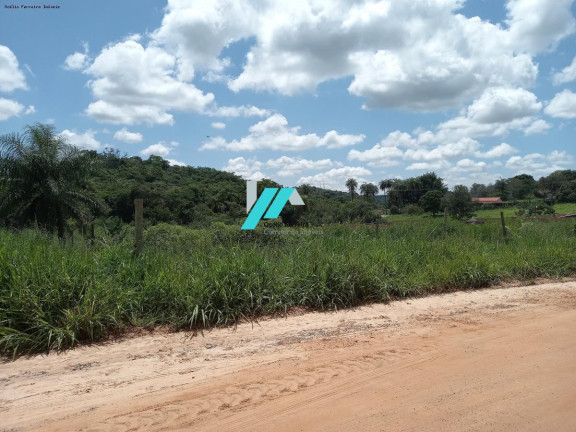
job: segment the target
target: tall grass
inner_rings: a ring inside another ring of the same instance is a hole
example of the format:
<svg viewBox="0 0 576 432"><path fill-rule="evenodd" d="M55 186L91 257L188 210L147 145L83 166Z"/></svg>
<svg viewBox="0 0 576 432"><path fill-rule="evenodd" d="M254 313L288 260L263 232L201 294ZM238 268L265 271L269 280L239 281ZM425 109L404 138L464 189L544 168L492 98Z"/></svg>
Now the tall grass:
<svg viewBox="0 0 576 432"><path fill-rule="evenodd" d="M445 233L439 220L390 226L379 230L372 227L325 227L320 235L269 235L262 230L246 233L236 228L219 227L211 230L191 230L183 227L157 226L147 231L143 253L132 254L129 236L122 240L102 239L91 247L79 242L63 245L33 230L17 233L0 230L0 352L11 355L69 348L81 341L94 341L131 326L169 325L175 329L228 325L240 319L281 312L296 307L315 309L336 309L368 302L459 288L482 287L510 279L530 280L537 277L560 277L576 273L576 242L571 223L518 222L512 225L506 242L502 237L501 227L493 223L474 227L452 222Z"/></svg>

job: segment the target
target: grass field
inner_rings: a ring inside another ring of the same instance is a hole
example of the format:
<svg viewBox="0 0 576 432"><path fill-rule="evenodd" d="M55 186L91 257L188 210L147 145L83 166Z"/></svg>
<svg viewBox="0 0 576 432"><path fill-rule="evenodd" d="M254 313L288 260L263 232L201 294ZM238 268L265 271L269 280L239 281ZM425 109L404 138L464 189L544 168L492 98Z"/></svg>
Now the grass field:
<svg viewBox="0 0 576 432"><path fill-rule="evenodd" d="M516 206L507 206L505 207L474 211L474 218L483 219L500 218L500 212L503 211L505 218L516 217L518 209ZM385 217L385 220L390 221L421 220L425 220L434 219L431 214L427 213L422 215L389 215ZM564 203L560 204L556 204L553 206L557 214L576 214L576 203ZM440 213L436 218L441 217Z"/></svg>
<svg viewBox="0 0 576 432"><path fill-rule="evenodd" d="M132 253L130 232L123 239L100 238L93 247L79 241L62 245L33 230L17 233L0 230L0 350L8 355L68 348L82 341L94 341L132 326L168 325L175 329L232 324L239 319L284 312L291 308L334 309L370 302L459 288L482 287L510 279L529 280L539 277L556 278L576 273L576 243L571 222L510 222L507 240L503 239L501 228L496 222L473 227L451 221L444 233L440 218L413 224L392 225L385 228L336 226L324 228L311 234L291 229L290 234L273 235L264 231L242 232L236 227L219 227L209 230L193 230L181 227L161 225L147 231L143 253L136 256Z"/></svg>

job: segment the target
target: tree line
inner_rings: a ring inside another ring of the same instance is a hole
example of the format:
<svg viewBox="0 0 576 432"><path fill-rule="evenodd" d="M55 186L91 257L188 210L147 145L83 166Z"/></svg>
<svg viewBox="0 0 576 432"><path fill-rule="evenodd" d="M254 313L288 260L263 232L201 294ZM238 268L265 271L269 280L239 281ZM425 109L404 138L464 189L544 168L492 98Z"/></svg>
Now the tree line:
<svg viewBox="0 0 576 432"><path fill-rule="evenodd" d="M246 217L245 202L245 181L237 175L207 167L172 166L160 156L151 156L147 159L120 154L117 150L108 149L103 152L81 150L69 144L51 125L35 124L25 128L24 132L0 135L0 225L17 228L35 226L63 238L71 230L86 231L97 219L111 230L132 222L134 213L134 198L143 198L145 203L145 220L147 224L167 223L209 228L213 223L238 224ZM457 186L449 191L441 178L433 172L406 179L384 179L379 184L365 183L359 185L354 178L345 182L348 193L328 190L304 184L297 188L306 206L287 206L280 214L285 225L305 224L314 225L354 222L368 223L378 221L386 208L393 213L408 213L429 212L434 215L447 206L455 218L465 217L471 210L471 196L496 196L515 199L530 197L556 200L560 202L576 202L576 171L566 170L555 172L536 181L532 176L524 174L487 185ZM259 183L259 192L266 187L282 187L277 183L266 178Z"/></svg>

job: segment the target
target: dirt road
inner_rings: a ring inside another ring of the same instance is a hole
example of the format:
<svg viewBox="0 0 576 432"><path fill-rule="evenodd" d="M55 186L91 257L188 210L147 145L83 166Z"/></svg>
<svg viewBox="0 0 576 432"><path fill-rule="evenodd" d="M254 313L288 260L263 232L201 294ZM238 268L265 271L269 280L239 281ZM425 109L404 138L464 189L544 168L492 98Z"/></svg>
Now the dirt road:
<svg viewBox="0 0 576 432"><path fill-rule="evenodd" d="M154 333L103 345L84 347L59 355L40 356L0 364L0 431L71 431L138 430L251 431L363 431L576 431L576 282L453 293L332 313L313 313L239 325L236 330L222 328L201 335Z"/></svg>

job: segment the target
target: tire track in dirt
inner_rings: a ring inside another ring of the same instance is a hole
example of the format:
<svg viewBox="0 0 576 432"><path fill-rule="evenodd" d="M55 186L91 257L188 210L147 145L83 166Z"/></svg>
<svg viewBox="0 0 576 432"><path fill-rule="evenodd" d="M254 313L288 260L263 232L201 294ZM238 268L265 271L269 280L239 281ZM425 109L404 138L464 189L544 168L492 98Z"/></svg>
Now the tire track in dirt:
<svg viewBox="0 0 576 432"><path fill-rule="evenodd" d="M113 416L103 421L103 431L105 427L130 430L136 426L152 430L162 430L164 424L178 424L192 418L196 419L227 410L235 410L245 405L255 405L269 401L326 383L332 385L331 390L315 398L328 396L336 391L346 391L349 387L415 364L428 360L432 357L426 353L435 348L431 345L407 349L399 348L379 351L371 355L360 355L356 357L336 360L329 365L325 364L315 367L309 367L303 372L260 382L250 382L241 386L227 386L218 391L191 395L180 400L172 400L165 403L147 407L129 413ZM400 362L410 357L410 365L390 368L391 364ZM164 415L159 419L157 413L160 409ZM345 381L341 384L331 384L336 380Z"/></svg>

